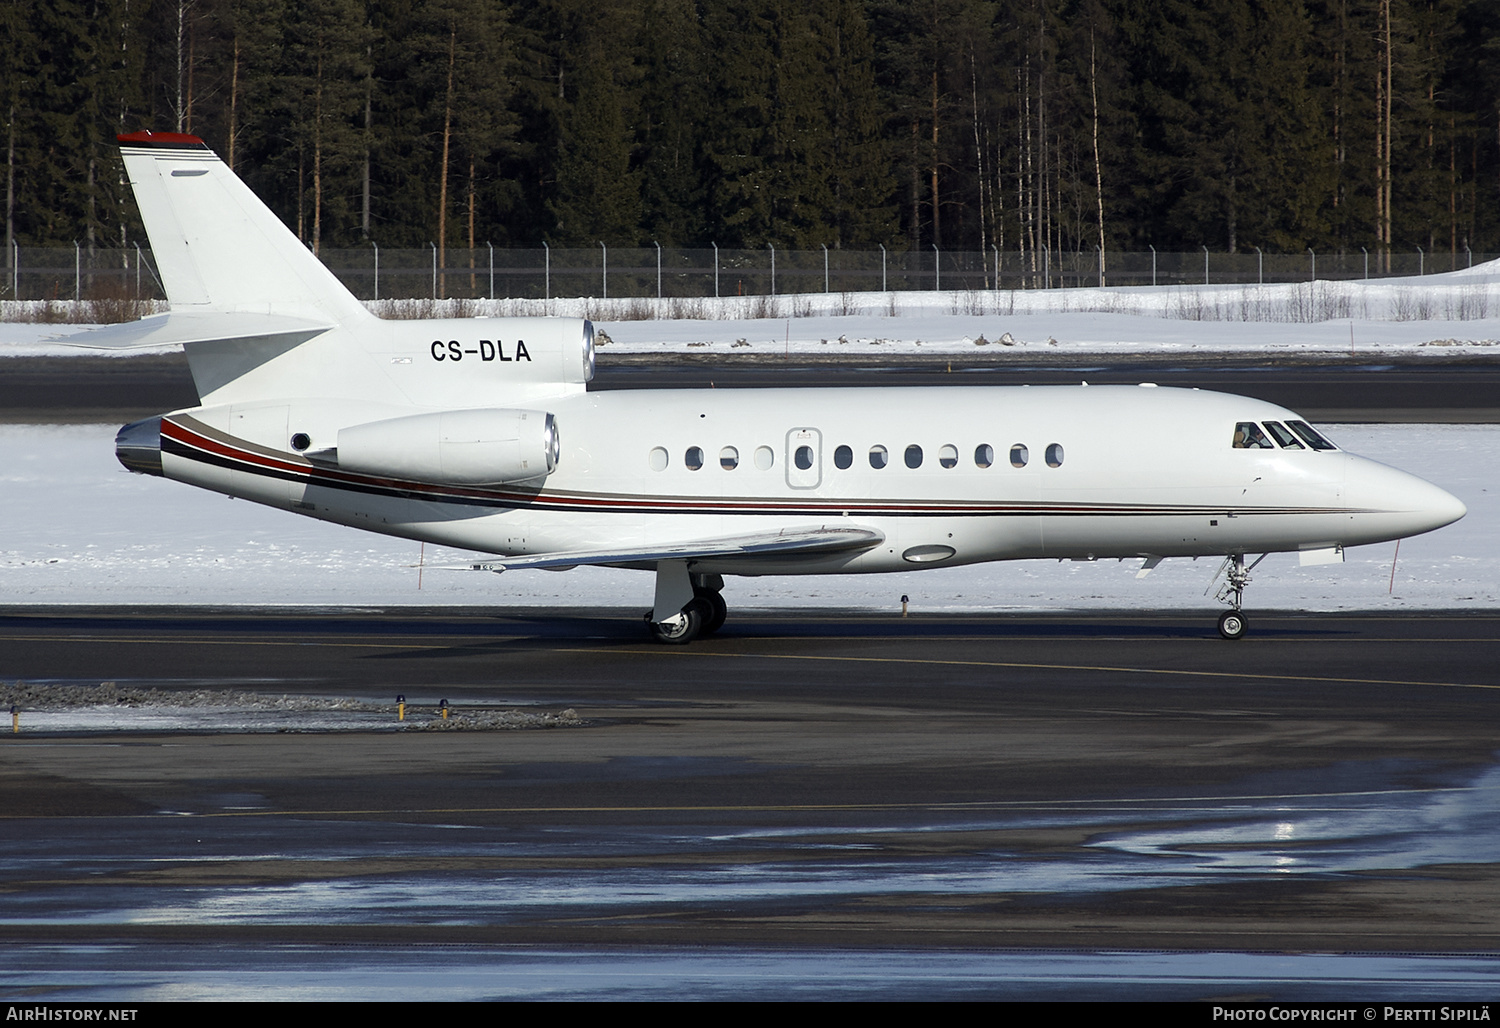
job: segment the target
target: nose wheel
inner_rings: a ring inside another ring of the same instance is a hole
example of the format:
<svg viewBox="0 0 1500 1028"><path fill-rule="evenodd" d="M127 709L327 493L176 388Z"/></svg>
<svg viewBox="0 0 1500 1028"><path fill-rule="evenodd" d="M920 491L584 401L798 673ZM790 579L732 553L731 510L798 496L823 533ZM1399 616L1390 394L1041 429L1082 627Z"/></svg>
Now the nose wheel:
<svg viewBox="0 0 1500 1028"><path fill-rule="evenodd" d="M1225 640L1236 640L1242 638L1245 633L1247 625L1244 615L1238 610L1232 610L1221 613L1218 622L1218 632Z"/></svg>

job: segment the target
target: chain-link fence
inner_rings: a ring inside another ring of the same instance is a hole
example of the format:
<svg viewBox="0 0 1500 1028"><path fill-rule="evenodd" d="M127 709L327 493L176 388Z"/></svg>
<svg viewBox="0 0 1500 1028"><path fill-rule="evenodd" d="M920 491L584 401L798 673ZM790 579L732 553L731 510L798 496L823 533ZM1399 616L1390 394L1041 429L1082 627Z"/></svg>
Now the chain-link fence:
<svg viewBox="0 0 1500 1028"><path fill-rule="evenodd" d="M319 257L360 299L601 298L655 297L688 298L866 292L1254 284L1420 276L1462 269L1500 256L1469 251L1430 253L1271 253L1155 252L948 251L625 248L559 248L387 249L371 247L323 250ZM41 301L90 300L145 300L165 298L148 249L29 248L13 246L5 253L0 298Z"/></svg>

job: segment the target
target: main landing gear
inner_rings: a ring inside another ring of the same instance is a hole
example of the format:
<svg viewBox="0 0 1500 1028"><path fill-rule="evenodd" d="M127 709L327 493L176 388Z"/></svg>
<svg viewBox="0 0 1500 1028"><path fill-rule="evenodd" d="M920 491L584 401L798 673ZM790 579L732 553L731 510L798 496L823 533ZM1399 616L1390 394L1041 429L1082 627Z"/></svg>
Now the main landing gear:
<svg viewBox="0 0 1500 1028"><path fill-rule="evenodd" d="M1226 581L1217 594L1217 599L1230 602L1233 609L1222 613L1218 621L1218 632L1225 640L1237 640L1243 637L1247 629L1247 620L1242 611L1243 591L1250 580L1250 572L1266 557L1264 553L1247 568L1242 554L1230 554L1221 569Z"/></svg>
<svg viewBox="0 0 1500 1028"><path fill-rule="evenodd" d="M662 643L681 645L712 634L722 627L727 614L727 606L721 594L724 579L718 574L688 574L685 562L665 561L658 564L657 605L644 616L648 629L655 640ZM669 613L685 596L691 596L673 613Z"/></svg>

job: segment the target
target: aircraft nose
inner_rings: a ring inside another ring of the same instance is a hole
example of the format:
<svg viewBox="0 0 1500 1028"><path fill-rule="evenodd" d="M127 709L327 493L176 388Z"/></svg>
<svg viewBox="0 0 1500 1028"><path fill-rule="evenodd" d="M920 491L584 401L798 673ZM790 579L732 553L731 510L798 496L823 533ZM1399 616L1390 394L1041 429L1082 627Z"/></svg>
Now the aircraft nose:
<svg viewBox="0 0 1500 1028"><path fill-rule="evenodd" d="M1421 478L1370 460L1357 457L1345 473L1345 502L1350 507L1371 512L1380 522L1385 538L1400 538L1432 531L1457 521L1467 514L1466 505L1447 491Z"/></svg>
<svg viewBox="0 0 1500 1028"><path fill-rule="evenodd" d="M130 423L120 429L116 437L116 455L121 464L130 471L163 477L161 454L161 417L154 417Z"/></svg>

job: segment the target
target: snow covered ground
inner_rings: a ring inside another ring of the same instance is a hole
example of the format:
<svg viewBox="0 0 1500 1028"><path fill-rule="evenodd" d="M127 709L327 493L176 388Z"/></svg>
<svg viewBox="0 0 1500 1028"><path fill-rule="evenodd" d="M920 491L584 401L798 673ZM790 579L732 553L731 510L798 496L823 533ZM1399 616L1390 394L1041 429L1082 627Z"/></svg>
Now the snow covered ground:
<svg viewBox="0 0 1500 1028"><path fill-rule="evenodd" d="M120 469L113 455L114 425L0 426L0 604L227 604L585 606L649 607L653 577L641 572L583 568L569 572L519 571L498 575L425 569L418 592L419 544L335 526ZM1257 570L1247 596L1251 609L1399 610L1500 607L1500 425L1325 425L1333 440L1350 450L1422 475L1459 496L1470 508L1465 520L1435 533L1403 541L1391 588L1393 544L1352 549L1345 564L1302 568L1294 555L1271 555ZM904 592L918 611L1213 608L1210 586L1219 561L1168 560L1142 581L1134 577L1140 561L1084 563L1029 561L878 576L730 579L725 592L732 609L829 608L896 610ZM428 546L426 564L462 563L469 554Z"/></svg>
<svg viewBox="0 0 1500 1028"><path fill-rule="evenodd" d="M656 300L652 298L464 301L396 301L373 305L386 315L443 316L456 314L588 316L601 329L601 353L725 353L860 356L1028 354L1042 361L1054 356L1140 353L1198 355L1225 353L1330 354L1418 359L1463 353L1500 354L1500 261L1461 271L1415 278L1255 285L824 294ZM75 335L90 327L0 321L0 356L81 355L95 352L48 338ZM0 303L0 318L23 316L25 303Z"/></svg>

